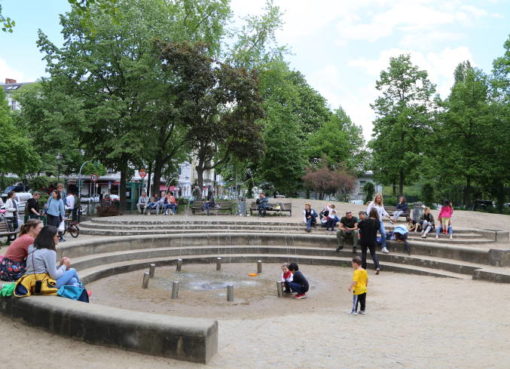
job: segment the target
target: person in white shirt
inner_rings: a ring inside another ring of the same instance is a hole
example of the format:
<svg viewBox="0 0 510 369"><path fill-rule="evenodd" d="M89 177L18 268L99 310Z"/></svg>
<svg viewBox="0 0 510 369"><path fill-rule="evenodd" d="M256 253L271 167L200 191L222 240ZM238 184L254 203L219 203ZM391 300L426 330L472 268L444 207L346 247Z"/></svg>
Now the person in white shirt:
<svg viewBox="0 0 510 369"><path fill-rule="evenodd" d="M5 203L5 217L9 220L13 230L17 230L18 226L18 206L17 202L15 198L16 197L16 193L14 191L10 191L7 196L7 199Z"/></svg>
<svg viewBox="0 0 510 369"><path fill-rule="evenodd" d="M138 211L142 214L145 212L149 201L149 197L148 197L146 192L144 190L138 200L137 207Z"/></svg>
<svg viewBox="0 0 510 369"><path fill-rule="evenodd" d="M72 221L76 221L77 216L76 202L76 198L73 192L69 190L68 194L65 199L65 210L69 212L71 216Z"/></svg>
<svg viewBox="0 0 510 369"><path fill-rule="evenodd" d="M386 233L383 221L384 217L387 217L392 224L393 222L390 216L387 212L384 207L383 201L383 197L381 193L377 193L375 196L373 201L369 203L367 210L368 215L372 209L377 209L378 219L380 222L380 227L379 231L381 235L382 241L382 253L390 253L386 246Z"/></svg>

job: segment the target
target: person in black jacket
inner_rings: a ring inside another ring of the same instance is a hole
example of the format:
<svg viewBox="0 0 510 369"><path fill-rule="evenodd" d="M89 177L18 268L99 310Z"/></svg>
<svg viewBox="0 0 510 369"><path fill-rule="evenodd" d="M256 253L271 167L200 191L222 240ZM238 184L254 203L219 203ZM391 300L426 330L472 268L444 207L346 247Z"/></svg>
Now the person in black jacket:
<svg viewBox="0 0 510 369"><path fill-rule="evenodd" d="M25 213L27 214L29 219L39 219L41 215L39 207L40 192L33 192L33 197L28 200L26 204L26 209Z"/></svg>
<svg viewBox="0 0 510 369"><path fill-rule="evenodd" d="M360 215L360 219L362 219L358 224L360 238L360 242L362 253L362 268L367 269L367 249L369 250L373 260L374 265L376 269L376 274L379 274L380 270L379 260L376 254L377 236L377 232L379 231L380 223L378 219L377 209L374 208L370 211L369 218L365 218L367 213L361 212Z"/></svg>
<svg viewBox="0 0 510 369"><path fill-rule="evenodd" d="M290 288L292 292L297 292L296 299L301 299L306 298L306 293L309 289L309 284L307 280L303 274L299 270L299 266L295 263L290 263L288 268L293 274L293 281L288 283Z"/></svg>

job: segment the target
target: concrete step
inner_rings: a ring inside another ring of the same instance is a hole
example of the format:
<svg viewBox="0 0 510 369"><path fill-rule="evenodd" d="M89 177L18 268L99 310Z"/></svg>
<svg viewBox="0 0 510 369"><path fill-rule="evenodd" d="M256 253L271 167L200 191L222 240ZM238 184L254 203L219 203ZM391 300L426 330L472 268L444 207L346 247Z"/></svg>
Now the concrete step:
<svg viewBox="0 0 510 369"><path fill-rule="evenodd" d="M81 227L80 232L85 235L106 236L127 236L131 235L174 234L179 234L183 232L192 233L196 232L219 233L229 232L234 233L251 233L256 234L262 231L265 233L285 233L297 235L305 235L304 230L292 230L287 231L280 229L265 229L261 230L249 229L234 229L216 228L186 229L150 229L152 230L137 229L133 230L129 229L117 230L119 229L97 229ZM474 234L467 234L463 235L454 235L454 239L449 239L442 234L438 240L433 237L429 237L426 239L412 235L409 239L410 243L418 241L423 242L455 244L472 244L476 245L493 243L494 241L486 238L482 238ZM334 239L337 235L333 232L314 232Z"/></svg>
<svg viewBox="0 0 510 369"><path fill-rule="evenodd" d="M303 234L295 235L283 233L262 233L234 232L226 233L212 232L193 233L189 233L158 235L154 234L146 235L137 235L90 239L70 245L62 244L57 251L60 256L68 256L72 258L110 252L134 250L141 250L154 248L177 247L210 246L216 247L236 245L268 246L303 247L319 249L336 249L336 239L330 236L313 234ZM443 258L486 265L490 264L488 248L477 247L473 245L462 245L416 241L410 241L413 255L418 255ZM403 246L402 242L389 241L388 246L392 252L402 252Z"/></svg>
<svg viewBox="0 0 510 369"><path fill-rule="evenodd" d="M84 283L89 283L99 279L118 274L130 272L142 269L147 269L151 263L161 266L175 264L177 258L183 259L184 268L186 263L216 263L217 255L189 255L178 257L151 258L142 260L133 260L99 265L78 271ZM242 263L255 262L260 259L265 263L279 263L296 261L301 264L340 266L351 267L351 257L330 257L276 254L272 255L253 253L251 254L231 254L223 257L223 264L234 263ZM455 278L460 279L471 279L471 276L463 274L410 265L405 265L394 263L383 263L382 268L383 272L388 271L430 276ZM369 269L374 269L369 260Z"/></svg>
<svg viewBox="0 0 510 369"><path fill-rule="evenodd" d="M109 220L105 220L105 218L94 218L90 221L80 223L80 227L91 229L135 229L140 230L161 229L162 226L174 229L192 229L209 228L224 227L224 229L253 229L257 230L261 229L265 230L276 229L280 230L285 229L303 231L305 225L301 222L288 223L278 222L272 222L222 221L209 221L191 220L187 221L183 220L174 220L172 219L165 221L168 217L164 217L164 220L147 221ZM473 229L455 228L455 234L471 234L480 235L482 230ZM325 228L321 227L315 227L313 231L326 232ZM385 228L389 231L393 230L393 225L386 225Z"/></svg>
<svg viewBox="0 0 510 369"><path fill-rule="evenodd" d="M339 252L329 249L320 249L307 247L265 246L238 245L240 246L209 246L175 247L157 248L138 250L119 251L94 255L90 255L73 259L73 266L79 269L85 269L101 265L127 261L166 257L177 258L185 256L200 255L211 255L227 257L232 254L250 254L255 253L269 255L275 254L286 255L293 257L307 257L311 256L326 257L341 257L352 258L352 253L351 248L347 248ZM447 259L397 253L386 254L378 253L381 263L391 263L417 266L463 274L473 275L474 271L482 267L480 264L470 263ZM362 255L359 251L357 255Z"/></svg>

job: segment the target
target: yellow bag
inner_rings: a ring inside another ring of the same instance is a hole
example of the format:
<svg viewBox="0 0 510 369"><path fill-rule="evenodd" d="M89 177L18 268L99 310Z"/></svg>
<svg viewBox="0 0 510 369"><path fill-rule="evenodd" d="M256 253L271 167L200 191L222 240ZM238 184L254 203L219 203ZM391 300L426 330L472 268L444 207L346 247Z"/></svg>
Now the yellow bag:
<svg viewBox="0 0 510 369"><path fill-rule="evenodd" d="M25 275L16 281L16 286L14 292L14 296L19 297L27 297L37 293L35 293L36 288L36 284L39 280L41 282L40 291L37 295L57 295L58 288L56 286L56 281L50 277L47 273L42 274L31 274Z"/></svg>

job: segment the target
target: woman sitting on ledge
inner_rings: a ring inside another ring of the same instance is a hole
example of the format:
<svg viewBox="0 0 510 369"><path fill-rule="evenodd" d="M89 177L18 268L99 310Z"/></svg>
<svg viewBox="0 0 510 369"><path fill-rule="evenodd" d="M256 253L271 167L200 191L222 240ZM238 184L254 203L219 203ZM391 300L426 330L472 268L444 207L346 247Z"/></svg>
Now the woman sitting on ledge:
<svg viewBox="0 0 510 369"><path fill-rule="evenodd" d="M28 247L33 244L35 239L43 226L42 222L39 220L31 219L22 225L18 238L14 241L11 244L7 249L3 258L0 256L0 280L7 281L15 281L21 277L22 277L25 272L26 266L26 258L28 254Z"/></svg>
<svg viewBox="0 0 510 369"><path fill-rule="evenodd" d="M44 226L32 245L28 249L28 254L26 262L26 271L22 278L16 283L15 295L19 297L28 296L33 293L36 294L56 294L57 289L65 285L81 286L81 282L75 269L70 267L71 263L69 258L63 257L57 266L56 244L58 244L59 239L56 226Z"/></svg>

